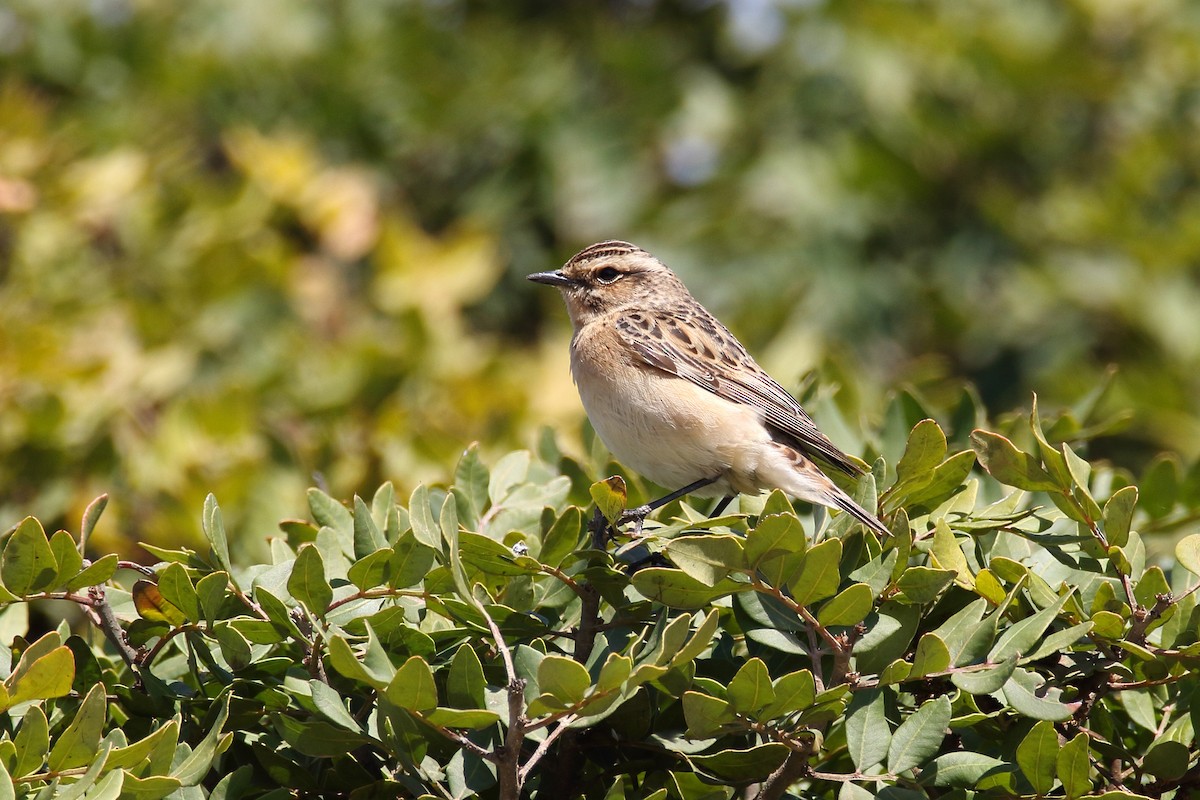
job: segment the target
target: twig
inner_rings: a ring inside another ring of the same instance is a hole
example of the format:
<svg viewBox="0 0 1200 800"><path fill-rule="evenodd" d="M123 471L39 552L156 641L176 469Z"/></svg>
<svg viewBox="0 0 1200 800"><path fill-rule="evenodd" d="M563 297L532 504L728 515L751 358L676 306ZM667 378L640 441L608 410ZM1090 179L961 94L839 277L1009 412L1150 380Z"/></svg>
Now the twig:
<svg viewBox="0 0 1200 800"><path fill-rule="evenodd" d="M202 630L201 626L194 624L187 624L173 628L164 636L160 638L150 650L150 651L139 659L140 665L149 667L168 642L178 635Z"/></svg>
<svg viewBox="0 0 1200 800"><path fill-rule="evenodd" d="M136 672L138 665L141 660L139 652L129 644L127 636L106 598L104 586L89 587L88 594L89 601L86 605L94 615L99 627L107 639L112 643L128 666Z"/></svg>
<svg viewBox="0 0 1200 800"><path fill-rule="evenodd" d="M522 785L526 781L531 770L546 754L553 743L558 737L568 730L569 726L577 717L573 714L569 714L560 719L557 727L549 733L523 767L519 768L518 779Z"/></svg>
<svg viewBox="0 0 1200 800"><path fill-rule="evenodd" d="M410 712L443 736L476 756L493 763L499 763L499 757L494 753L485 749L464 735L438 724L432 722L424 715L417 712Z"/></svg>
<svg viewBox="0 0 1200 800"><path fill-rule="evenodd" d="M482 603L475 605L484 617L502 658L508 679L507 688L509 717L504 746L498 749L497 771L501 800L519 800L523 781L519 767L519 758L525 734L524 701L525 681L517 676L511 653L497 625Z"/></svg>

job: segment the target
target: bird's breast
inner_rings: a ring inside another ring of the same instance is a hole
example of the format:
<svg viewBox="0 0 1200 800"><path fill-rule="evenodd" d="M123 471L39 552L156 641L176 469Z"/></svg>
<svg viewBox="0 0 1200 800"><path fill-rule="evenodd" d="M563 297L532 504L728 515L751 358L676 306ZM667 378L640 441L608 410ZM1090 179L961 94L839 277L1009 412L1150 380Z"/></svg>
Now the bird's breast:
<svg viewBox="0 0 1200 800"><path fill-rule="evenodd" d="M726 400L690 382L644 364L621 341L615 332L585 330L573 340L571 368L583 404L597 434L620 462L658 484L670 488L678 488L703 478L721 476L723 480L716 490L725 493L746 483L742 478L755 472L759 455L769 438L756 409Z"/></svg>

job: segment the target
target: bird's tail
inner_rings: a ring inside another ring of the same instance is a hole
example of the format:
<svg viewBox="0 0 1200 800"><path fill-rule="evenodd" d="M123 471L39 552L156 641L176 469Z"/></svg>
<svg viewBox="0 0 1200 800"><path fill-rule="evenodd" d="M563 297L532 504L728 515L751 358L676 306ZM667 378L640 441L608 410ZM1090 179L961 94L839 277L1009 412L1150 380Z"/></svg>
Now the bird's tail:
<svg viewBox="0 0 1200 800"><path fill-rule="evenodd" d="M849 514L870 529L886 538L892 535L890 530L873 514L864 509L844 492L835 486L835 494L831 497L832 503L824 503L827 505L831 505Z"/></svg>
<svg viewBox="0 0 1200 800"><path fill-rule="evenodd" d="M864 509L822 472L815 463L793 448L780 443L775 443L776 449L785 459L760 465L760 476L797 498L846 512L872 530L884 537L891 537L891 532L875 515Z"/></svg>

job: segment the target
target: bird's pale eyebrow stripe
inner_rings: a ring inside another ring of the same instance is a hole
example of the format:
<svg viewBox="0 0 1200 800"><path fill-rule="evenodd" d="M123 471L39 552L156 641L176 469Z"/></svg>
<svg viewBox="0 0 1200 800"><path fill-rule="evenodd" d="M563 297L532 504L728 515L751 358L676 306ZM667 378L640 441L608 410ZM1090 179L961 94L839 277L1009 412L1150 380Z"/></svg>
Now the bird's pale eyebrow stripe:
<svg viewBox="0 0 1200 800"><path fill-rule="evenodd" d="M617 240L610 240L589 246L572 257L563 267L567 267L604 257L623 255L634 253L644 253L645 251L638 247L629 243Z"/></svg>

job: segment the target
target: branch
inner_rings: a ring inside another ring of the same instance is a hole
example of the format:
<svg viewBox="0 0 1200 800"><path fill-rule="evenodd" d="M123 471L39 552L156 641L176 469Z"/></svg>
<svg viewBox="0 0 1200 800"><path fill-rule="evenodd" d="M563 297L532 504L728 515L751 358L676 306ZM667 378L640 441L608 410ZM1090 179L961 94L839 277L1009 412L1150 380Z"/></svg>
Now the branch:
<svg viewBox="0 0 1200 800"><path fill-rule="evenodd" d="M108 640L112 643L128 666L136 672L138 664L141 660L139 651L132 647L125 632L107 600L103 586L89 587L89 611L93 613L98 626Z"/></svg>
<svg viewBox="0 0 1200 800"><path fill-rule="evenodd" d="M509 718L504 745L497 752L497 775L500 786L500 800L519 800L523 781L519 766L519 757L525 734L524 701L525 681L517 677L511 653L497 625L481 602L476 607L480 610L491 632L503 661L508 679L507 687Z"/></svg>
<svg viewBox="0 0 1200 800"><path fill-rule="evenodd" d="M537 749L518 773L518 780L522 785L526 781L531 770L546 754L553 743L558 737L568 730L569 726L577 717L571 714L560 719L558 726L541 742Z"/></svg>

